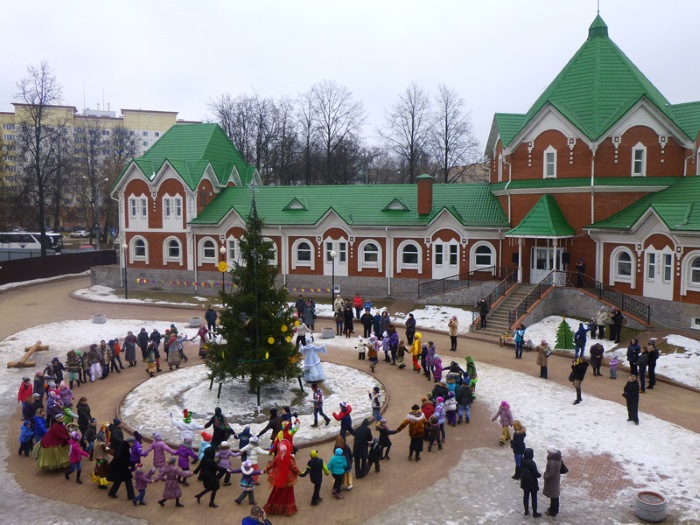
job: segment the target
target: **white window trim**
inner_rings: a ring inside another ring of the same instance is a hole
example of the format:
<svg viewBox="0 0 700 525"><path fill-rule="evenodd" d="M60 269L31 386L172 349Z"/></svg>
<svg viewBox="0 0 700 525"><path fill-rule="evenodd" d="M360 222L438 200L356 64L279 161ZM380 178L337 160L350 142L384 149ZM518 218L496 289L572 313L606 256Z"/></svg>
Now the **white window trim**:
<svg viewBox="0 0 700 525"><path fill-rule="evenodd" d="M359 244L358 251L359 255L358 262L358 272L362 272L363 269L375 269L381 272L383 267L383 253L381 245L376 239L368 239L363 241ZM377 246L377 262L366 262L364 257L365 253L365 247L370 244Z"/></svg>
<svg viewBox="0 0 700 525"><path fill-rule="evenodd" d="M267 237L264 237L263 240L267 242L271 243L274 256L270 262L270 265L277 266L279 265L278 259L279 261L277 246L276 242L271 238Z"/></svg>
<svg viewBox="0 0 700 525"><path fill-rule="evenodd" d="M422 250L420 244L411 240L405 240L399 244L397 251L397 273L401 273L402 270L417 270L419 274L423 274L423 259ZM418 264L407 264L403 262L403 252L405 247L410 245L416 246L417 250Z"/></svg>
<svg viewBox="0 0 700 525"><path fill-rule="evenodd" d="M549 145L543 152L543 179L557 179L557 150L553 146ZM554 166L553 175L549 176L547 170L548 166L547 159L548 154L553 154L554 158Z"/></svg>
<svg viewBox="0 0 700 525"><path fill-rule="evenodd" d="M503 158L502 154L499 154L498 158L497 171L497 182L502 182L503 178Z"/></svg>
<svg viewBox="0 0 700 525"><path fill-rule="evenodd" d="M609 276L609 283L612 287L617 282L630 284L631 289L636 289L636 256L632 250L624 246L618 246L612 250L609 261L610 261ZM623 252L628 254L631 259L631 276L626 276L618 274L618 257Z"/></svg>
<svg viewBox="0 0 700 525"><path fill-rule="evenodd" d="M694 250L684 255L681 265L681 289L680 294L683 296L687 295L687 291L700 292L700 284L695 284L691 282L692 268L692 262L696 257L700 257L700 250Z"/></svg>
<svg viewBox="0 0 700 525"><path fill-rule="evenodd" d="M315 270L315 256L314 243L310 239L306 238L301 238L294 241L291 252L292 258L292 270L298 267L309 267L312 271ZM299 245L305 241L309 246L311 251L311 261L299 261L297 258L297 249Z"/></svg>
<svg viewBox="0 0 700 525"><path fill-rule="evenodd" d="M199 240L197 250L198 248L198 266L202 266L204 264L217 264L219 261L219 247L217 242L214 238L210 237L205 237ZM214 257L205 257L205 248L204 244L208 242L213 243L214 249Z"/></svg>
<svg viewBox="0 0 700 525"><path fill-rule="evenodd" d="M495 266L496 256L496 250L494 246L490 242L486 241L479 241L474 244L471 248L470 253L470 271L479 270ZM477 249L483 246L488 247L491 252L491 264L487 265L477 264L476 260L477 254Z"/></svg>
<svg viewBox="0 0 700 525"><path fill-rule="evenodd" d="M183 206L183 201L181 196L177 194L172 196L165 194L162 199L162 216L164 222L176 222L182 220ZM166 213L168 210L170 213Z"/></svg>
<svg viewBox="0 0 700 525"><path fill-rule="evenodd" d="M178 238L174 236L170 236L164 240L163 245L163 263L165 267L169 264L176 263L183 267L184 253L183 243ZM168 244L173 240L176 241L180 247L179 254L179 258L173 258L169 256Z"/></svg>
<svg viewBox="0 0 700 525"><path fill-rule="evenodd" d="M447 259L447 264L449 268L459 268L460 254L460 246L458 242L454 240L445 245L448 247L446 255ZM451 261L451 252L453 247L456 247L456 263L453 264Z"/></svg>
<svg viewBox="0 0 700 525"><path fill-rule="evenodd" d="M647 147L639 141L632 149L631 168L631 177L646 177L647 163ZM635 173L635 151L643 151L642 171L640 174Z"/></svg>
<svg viewBox="0 0 700 525"><path fill-rule="evenodd" d="M136 195L132 194L127 198L128 206L128 215L131 220L143 221L147 220L147 197L142 194ZM135 215L133 212L135 207Z"/></svg>
<svg viewBox="0 0 700 525"><path fill-rule="evenodd" d="M150 261L149 252L149 245L148 240L144 237L140 236L136 236L130 239L128 252L129 258L129 263L133 263L134 261L144 262L148 265ZM140 256L136 254L136 241L144 241L145 256Z"/></svg>

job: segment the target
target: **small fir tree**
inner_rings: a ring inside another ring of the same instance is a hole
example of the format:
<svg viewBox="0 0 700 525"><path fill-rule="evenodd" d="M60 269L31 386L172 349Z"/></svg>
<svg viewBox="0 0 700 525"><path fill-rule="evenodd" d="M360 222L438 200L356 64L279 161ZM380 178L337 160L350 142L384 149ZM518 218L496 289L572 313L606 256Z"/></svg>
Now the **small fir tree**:
<svg viewBox="0 0 700 525"><path fill-rule="evenodd" d="M259 218L253 198L251 213L247 220L247 228L239 243L241 264L235 263L229 273L233 283L228 294L224 289L220 293L225 308L220 316L219 332L223 337L224 343L211 343L206 362L212 379L219 382L234 378L247 379L252 393L261 385L301 377L301 371L297 351L292 338L295 322L292 309L287 306L287 289L275 287L276 266L271 264L274 255L272 243L264 240L262 235L263 221Z"/></svg>
<svg viewBox="0 0 700 525"><path fill-rule="evenodd" d="M562 317L562 320L557 330L555 348L568 349L575 349L574 338L574 334L565 317Z"/></svg>

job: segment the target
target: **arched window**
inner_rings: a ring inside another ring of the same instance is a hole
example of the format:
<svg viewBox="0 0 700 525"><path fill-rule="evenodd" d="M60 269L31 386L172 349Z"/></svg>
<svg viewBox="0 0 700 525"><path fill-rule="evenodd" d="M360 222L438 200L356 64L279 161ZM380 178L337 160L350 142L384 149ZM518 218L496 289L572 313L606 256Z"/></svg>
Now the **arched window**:
<svg viewBox="0 0 700 525"><path fill-rule="evenodd" d="M364 268L369 268L381 270L382 266L382 253L379 245L376 241L370 240L362 242L359 247L360 258L358 262L358 269L360 272Z"/></svg>
<svg viewBox="0 0 700 525"><path fill-rule="evenodd" d="M210 238L205 238L200 241L199 246L199 265L204 263L215 264L218 262L218 251L216 242Z"/></svg>
<svg viewBox="0 0 700 525"><path fill-rule="evenodd" d="M292 245L292 269L293 269L299 266L308 267L315 270L315 260L312 243L306 239L299 239Z"/></svg>
<svg viewBox="0 0 700 525"><path fill-rule="evenodd" d="M700 286L700 256L696 256L693 260L690 266L690 284Z"/></svg>
<svg viewBox="0 0 700 525"><path fill-rule="evenodd" d="M142 237L135 237L131 239L129 250L129 258L130 262L139 261L143 261L148 263L148 248L147 241Z"/></svg>
<svg viewBox="0 0 700 525"><path fill-rule="evenodd" d="M557 178L557 150L550 145L544 150L543 157L543 178Z"/></svg>
<svg viewBox="0 0 700 525"><path fill-rule="evenodd" d="M632 164L631 175L634 177L642 177L646 176L646 154L647 148L639 141L632 149Z"/></svg>
<svg viewBox="0 0 700 525"><path fill-rule="evenodd" d="M271 265L276 266L279 264L278 261L278 256L277 245L273 239L266 237L263 240L270 243L273 256L269 263Z"/></svg>
<svg viewBox="0 0 700 525"><path fill-rule="evenodd" d="M610 285L613 285L617 282L629 283L632 288L635 288L636 283L635 260L635 256L629 248L625 247L617 247L612 251L610 259Z"/></svg>
<svg viewBox="0 0 700 525"><path fill-rule="evenodd" d="M405 269L418 270L418 273L422 273L422 255L420 246L415 241L405 241L399 245L398 250L397 273L399 273Z"/></svg>
<svg viewBox="0 0 700 525"><path fill-rule="evenodd" d="M470 257L470 270L478 270L490 267L495 266L496 257L495 250L492 244L485 241L475 243L471 250Z"/></svg>
<svg viewBox="0 0 700 525"><path fill-rule="evenodd" d="M176 237L171 237L166 239L164 243L164 255L163 259L165 264L172 263L179 263L181 266L183 261L182 256L182 249L180 241Z"/></svg>

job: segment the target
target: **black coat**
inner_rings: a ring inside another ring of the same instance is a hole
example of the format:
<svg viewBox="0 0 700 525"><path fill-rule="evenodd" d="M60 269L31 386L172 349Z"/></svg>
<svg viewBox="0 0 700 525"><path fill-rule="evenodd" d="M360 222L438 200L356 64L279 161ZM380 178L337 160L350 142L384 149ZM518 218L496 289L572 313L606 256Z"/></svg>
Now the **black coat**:
<svg viewBox="0 0 700 525"><path fill-rule="evenodd" d="M535 492L539 490L539 485L538 480L541 476L533 459L534 453L532 449L526 448L524 453L524 457L521 463L520 479L521 481L521 489Z"/></svg>
<svg viewBox="0 0 700 525"><path fill-rule="evenodd" d="M394 430L390 430L387 426L383 427L380 427L377 429L379 433L379 443L383 448L392 444L389 436L398 433Z"/></svg>
<svg viewBox="0 0 700 525"><path fill-rule="evenodd" d="M638 367L644 368L648 366L649 360L649 355L650 354L642 352L644 353L640 354L638 358L636 363Z"/></svg>
<svg viewBox="0 0 700 525"><path fill-rule="evenodd" d="M524 454L526 449L525 442L526 432L519 433L514 431L511 443L511 447L514 454Z"/></svg>
<svg viewBox="0 0 700 525"><path fill-rule="evenodd" d="M149 335L147 332L143 331L138 334L137 339L139 346L143 349L144 349L148 346L149 340Z"/></svg>
<svg viewBox="0 0 700 525"><path fill-rule="evenodd" d="M416 323L415 319L409 318L407 318L405 322L406 332L406 336L408 337L412 337L415 335L416 329Z"/></svg>
<svg viewBox="0 0 700 525"><path fill-rule="evenodd" d="M109 473L107 477L108 481L117 482L123 482L132 479L132 474L130 468L130 448L129 443L122 441L113 458L109 465Z"/></svg>
<svg viewBox="0 0 700 525"><path fill-rule="evenodd" d="M637 406L639 401L639 392L640 386L638 380L635 379L634 381L628 381L625 385L623 393L623 397L625 397L628 406Z"/></svg>
<svg viewBox="0 0 700 525"><path fill-rule="evenodd" d="M227 470L217 464L214 458L215 454L213 447L208 447L204 452L203 458L192 474L199 474L198 479L203 482L204 488L210 490L218 490L220 487L218 473L227 473Z"/></svg>
<svg viewBox="0 0 700 525"><path fill-rule="evenodd" d="M77 403L78 423L78 427L82 430L86 429L88 425L91 418L91 411L89 405L86 403Z"/></svg>
<svg viewBox="0 0 700 525"><path fill-rule="evenodd" d="M322 459L317 457L312 457L308 462L305 471L299 474L302 477L309 475L310 481L314 484L321 484L323 480L323 476L324 472L323 467L324 463Z"/></svg>
<svg viewBox="0 0 700 525"><path fill-rule="evenodd" d="M353 447L353 455L356 457L367 457L368 453L368 448L373 439L372 433L367 420L364 420L363 422L355 431Z"/></svg>
<svg viewBox="0 0 700 525"><path fill-rule="evenodd" d="M658 360L659 356L659 352L655 345L651 344L651 349L648 353L649 367L650 369L655 368L657 360Z"/></svg>
<svg viewBox="0 0 700 525"><path fill-rule="evenodd" d="M470 387L469 383L463 383L460 388L456 392L456 399L458 404L463 405L471 405L473 398L473 394Z"/></svg>
<svg viewBox="0 0 700 525"><path fill-rule="evenodd" d="M571 368L572 368L573 379L583 381L586 372L589 365L587 361L582 360L576 364L573 364Z"/></svg>
<svg viewBox="0 0 700 525"><path fill-rule="evenodd" d="M627 359L630 364L636 364L641 351L640 345L636 344L629 344L627 352Z"/></svg>
<svg viewBox="0 0 700 525"><path fill-rule="evenodd" d="M112 424L109 425L110 435L109 446L112 450L116 451L120 450L121 446L124 442L123 432L120 426L116 426Z"/></svg>

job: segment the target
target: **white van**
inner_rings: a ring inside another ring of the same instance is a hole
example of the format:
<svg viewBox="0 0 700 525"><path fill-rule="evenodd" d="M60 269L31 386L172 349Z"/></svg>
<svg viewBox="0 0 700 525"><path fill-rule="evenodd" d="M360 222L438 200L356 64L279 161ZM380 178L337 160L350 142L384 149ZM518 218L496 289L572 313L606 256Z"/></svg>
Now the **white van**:
<svg viewBox="0 0 700 525"><path fill-rule="evenodd" d="M21 249L34 250L41 250L41 234L33 232L0 232L0 249L21 250ZM62 251L63 245L63 236L59 233L46 233L46 248L58 252Z"/></svg>

